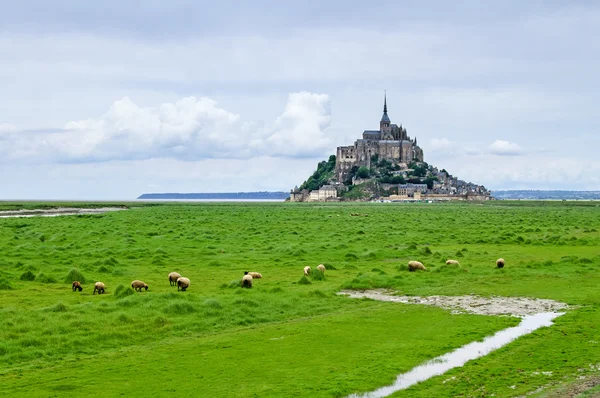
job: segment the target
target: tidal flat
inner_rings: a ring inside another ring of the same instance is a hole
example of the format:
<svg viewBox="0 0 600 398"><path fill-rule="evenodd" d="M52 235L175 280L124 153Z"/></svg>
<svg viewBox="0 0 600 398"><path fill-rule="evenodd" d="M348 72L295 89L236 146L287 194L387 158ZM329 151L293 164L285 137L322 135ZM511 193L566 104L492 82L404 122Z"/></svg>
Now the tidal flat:
<svg viewBox="0 0 600 398"><path fill-rule="evenodd" d="M569 306L551 327L541 328L495 351L391 395L396 397L548 396L600 377L600 206L594 202L516 202L495 201L482 203L414 204L389 203L347 204L235 203L126 203L128 210L98 214L0 219L0 396L75 396L88 391L111 396L144 392L158 397L180 393L215 397L280 396L340 397L371 391L393 383L397 376L433 359L520 323L520 318L462 313L432 306L349 298L338 294L342 290L386 289L403 296L466 296L526 298L555 300ZM173 270L192 280L186 293L169 284L167 276ZM239 288L244 271L259 271L264 278L254 280L252 289ZM323 279L314 274L303 279L303 268L308 265L314 270L319 263L327 266ZM134 278L148 283L149 290L135 293L129 285ZM428 270L408 272L407 261L420 260ZM106 284L106 295L92 295L97 280ZM72 292L71 281L81 280L83 292ZM24 208L53 208L55 204L28 204ZM3 203L0 210L18 210L23 206ZM500 256L507 264L500 270L495 263ZM460 266L445 265L447 259L459 260ZM120 206L114 203L95 206Z"/></svg>

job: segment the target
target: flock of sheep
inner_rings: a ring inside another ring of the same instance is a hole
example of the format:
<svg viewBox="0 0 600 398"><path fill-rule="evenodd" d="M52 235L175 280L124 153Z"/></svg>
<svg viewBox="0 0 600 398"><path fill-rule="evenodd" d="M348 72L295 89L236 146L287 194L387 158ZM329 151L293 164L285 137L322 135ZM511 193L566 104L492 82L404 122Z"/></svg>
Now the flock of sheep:
<svg viewBox="0 0 600 398"><path fill-rule="evenodd" d="M171 272L168 276L169 282L171 286L177 285L179 291L185 291L190 285L190 279L182 276L176 272ZM262 279L262 274L255 272L251 272L245 271L240 285L245 288L251 288L253 284L253 279ZM136 291L141 292L143 289L148 290L148 285L140 280L133 280L130 286ZM409 271L426 270L425 266L420 261L409 261L408 264ZM95 282L93 294L101 294L105 293L105 284L101 282ZM73 281L72 286L72 291L82 291L83 289L82 284L78 281ZM505 264L505 260L503 258L499 258L496 262L496 266L499 268L503 268ZM446 265L455 265L460 266L459 261L450 259L446 261ZM311 266L306 266L303 270L305 276L310 276L311 270ZM326 269L323 264L319 264L316 268L320 272L324 274Z"/></svg>
<svg viewBox="0 0 600 398"><path fill-rule="evenodd" d="M171 286L177 286L179 291L185 291L190 285L190 279L182 276L176 272L172 272L168 274L168 279ZM241 282L241 286L247 288L252 288L253 279L259 279L263 276L257 272L251 272L245 271ZM148 290L148 285L140 280L135 280L131 282L131 287L136 291L141 292L143 289ZM95 282L93 295L105 293L106 288L104 282ZM81 292L83 289L81 282L77 281L72 281L72 290ZM323 273L324 271L324 266L320 265L319 267L323 267Z"/></svg>
<svg viewBox="0 0 600 398"><path fill-rule="evenodd" d="M426 269L422 263L418 261L409 261L408 264L409 271L426 270ZM505 264L505 260L503 258L499 258L496 262L496 266L499 268L503 268ZM451 259L450 259L446 261L446 265L455 265L460 266L460 265L459 261Z"/></svg>

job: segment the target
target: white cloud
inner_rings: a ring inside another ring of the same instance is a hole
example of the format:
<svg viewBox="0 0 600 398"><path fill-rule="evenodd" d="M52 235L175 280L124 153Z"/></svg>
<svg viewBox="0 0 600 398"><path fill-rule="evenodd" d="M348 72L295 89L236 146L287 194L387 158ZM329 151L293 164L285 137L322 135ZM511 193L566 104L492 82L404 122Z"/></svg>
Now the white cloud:
<svg viewBox="0 0 600 398"><path fill-rule="evenodd" d="M0 134L5 133L12 133L16 131L18 131L17 130L16 126L10 124L6 124L0 123Z"/></svg>
<svg viewBox="0 0 600 398"><path fill-rule="evenodd" d="M430 141L430 148L432 151L445 150L446 150L453 147L454 145L451 141L446 138L432 138Z"/></svg>
<svg viewBox="0 0 600 398"><path fill-rule="evenodd" d="M502 140L495 140L489 147L490 152L493 154L503 156L514 156L523 154L523 149L518 145L516 143L512 143L508 141Z"/></svg>
<svg viewBox="0 0 600 398"><path fill-rule="evenodd" d="M185 160L194 160L210 158L249 158L263 155L291 157L307 157L325 155L331 149L331 141L325 132L331 121L329 98L326 94L290 93L284 113L270 126L264 127L258 122L244 122L241 117L218 106L217 102L209 98L186 97L173 103L164 103L157 107L141 107L126 97L115 102L105 114L98 118L67 122L62 130L47 132L19 132L12 128L6 128L4 151L7 158L20 161L87 162L159 158L168 157Z"/></svg>

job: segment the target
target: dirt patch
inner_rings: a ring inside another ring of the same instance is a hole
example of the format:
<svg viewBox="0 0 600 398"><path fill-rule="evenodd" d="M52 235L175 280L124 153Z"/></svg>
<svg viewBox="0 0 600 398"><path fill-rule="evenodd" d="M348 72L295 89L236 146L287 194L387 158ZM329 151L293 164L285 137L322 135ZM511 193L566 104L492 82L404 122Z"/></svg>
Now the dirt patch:
<svg viewBox="0 0 600 398"><path fill-rule="evenodd" d="M570 384L548 392L539 395L535 395L548 388L549 387L543 387L531 393L518 397L519 398L524 398L528 396L534 395L545 398L569 398L584 397L589 398L596 397L600 397L600 390L596 390L600 384L600 377L591 377L581 376L580 379Z"/></svg>
<svg viewBox="0 0 600 398"><path fill-rule="evenodd" d="M410 304L414 304L431 305L450 310L454 313L469 313L483 315L507 315L521 317L540 313L559 312L568 309L567 305L557 301L546 299L541 299L506 297L482 297L473 295L465 296L430 296L426 297L414 296L406 296L394 295L395 292L381 289L375 289L362 291L350 290L343 290L337 294L345 295L355 298L367 298L380 301L396 302Z"/></svg>
<svg viewBox="0 0 600 398"><path fill-rule="evenodd" d="M125 207L105 207L101 208L66 208L44 209L36 209L28 210L28 209L4 211L0 211L0 218L27 217L35 217L39 216L44 217L48 217L72 215L93 214L100 214L114 211L129 210Z"/></svg>

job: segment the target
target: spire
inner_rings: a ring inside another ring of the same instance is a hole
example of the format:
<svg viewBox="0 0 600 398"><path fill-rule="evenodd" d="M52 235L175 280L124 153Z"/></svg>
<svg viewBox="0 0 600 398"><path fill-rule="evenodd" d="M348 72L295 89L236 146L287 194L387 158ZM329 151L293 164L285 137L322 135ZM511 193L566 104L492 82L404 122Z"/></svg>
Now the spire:
<svg viewBox="0 0 600 398"><path fill-rule="evenodd" d="M387 114L387 103L386 94L386 90L384 90L384 108L383 110L384 114Z"/></svg>
<svg viewBox="0 0 600 398"><path fill-rule="evenodd" d="M387 114L387 102L386 93L384 90L384 105L383 114L380 122L380 126L383 123L387 123L388 127L389 126L390 120L388 115Z"/></svg>

